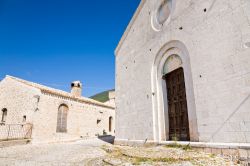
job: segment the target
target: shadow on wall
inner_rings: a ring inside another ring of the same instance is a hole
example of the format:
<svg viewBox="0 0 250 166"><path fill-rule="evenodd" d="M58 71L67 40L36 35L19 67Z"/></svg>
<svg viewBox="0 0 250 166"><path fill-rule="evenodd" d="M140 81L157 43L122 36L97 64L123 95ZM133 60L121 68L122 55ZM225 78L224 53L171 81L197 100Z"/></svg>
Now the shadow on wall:
<svg viewBox="0 0 250 166"><path fill-rule="evenodd" d="M98 136L98 140L99 139L105 142L112 144L114 144L115 136L110 135L106 135L104 136Z"/></svg>
<svg viewBox="0 0 250 166"><path fill-rule="evenodd" d="M237 113L240 109L250 98L250 93L239 105L229 116L225 121L226 122L223 122L221 126L216 130L212 136L211 135L210 141L213 141L214 138L220 131L231 118ZM246 136L245 137L246 139ZM247 140L246 141L247 143Z"/></svg>

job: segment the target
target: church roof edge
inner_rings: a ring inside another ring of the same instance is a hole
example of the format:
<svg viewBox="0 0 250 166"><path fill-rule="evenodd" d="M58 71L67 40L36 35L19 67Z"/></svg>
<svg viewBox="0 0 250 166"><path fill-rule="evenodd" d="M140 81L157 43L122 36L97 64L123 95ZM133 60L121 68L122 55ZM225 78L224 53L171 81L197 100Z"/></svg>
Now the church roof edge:
<svg viewBox="0 0 250 166"><path fill-rule="evenodd" d="M141 1L137 9L128 25L119 42L115 50L115 55L116 57L123 43L131 29L141 10L144 5L146 1L147 0L141 0Z"/></svg>

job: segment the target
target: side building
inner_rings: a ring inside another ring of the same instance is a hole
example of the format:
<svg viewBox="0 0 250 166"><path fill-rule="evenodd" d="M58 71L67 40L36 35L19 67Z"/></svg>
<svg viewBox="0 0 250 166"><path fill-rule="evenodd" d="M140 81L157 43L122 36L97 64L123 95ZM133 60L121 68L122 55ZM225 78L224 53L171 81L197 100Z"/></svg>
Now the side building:
<svg viewBox="0 0 250 166"><path fill-rule="evenodd" d="M81 96L82 90L82 84L78 81L72 82L71 87L71 93L55 89L31 82L10 76L6 76L0 83L0 107L1 111L0 139L15 139L19 137L24 137L28 135L31 137L33 142L54 142L74 140L104 135L114 135L115 130L114 126L115 116L115 112L114 107L91 99L87 98Z"/></svg>
<svg viewBox="0 0 250 166"><path fill-rule="evenodd" d="M110 90L99 93L89 98L96 100L97 101L98 101L102 102L111 106L115 107L115 90L113 89L114 90Z"/></svg>

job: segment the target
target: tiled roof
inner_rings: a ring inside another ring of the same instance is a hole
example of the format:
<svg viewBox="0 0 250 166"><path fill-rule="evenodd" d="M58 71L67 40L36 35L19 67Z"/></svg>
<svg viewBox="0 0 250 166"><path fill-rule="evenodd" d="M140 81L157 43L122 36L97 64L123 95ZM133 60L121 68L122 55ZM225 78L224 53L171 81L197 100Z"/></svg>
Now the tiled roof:
<svg viewBox="0 0 250 166"><path fill-rule="evenodd" d="M60 90L52 88L36 83L28 81L22 79L7 75L6 78L10 78L24 84L41 90L42 92L52 94L54 95L63 97L71 99L76 101L79 102L87 103L95 105L109 108L113 109L115 108L111 106L97 101L89 98L83 97L77 97L73 95L70 93Z"/></svg>

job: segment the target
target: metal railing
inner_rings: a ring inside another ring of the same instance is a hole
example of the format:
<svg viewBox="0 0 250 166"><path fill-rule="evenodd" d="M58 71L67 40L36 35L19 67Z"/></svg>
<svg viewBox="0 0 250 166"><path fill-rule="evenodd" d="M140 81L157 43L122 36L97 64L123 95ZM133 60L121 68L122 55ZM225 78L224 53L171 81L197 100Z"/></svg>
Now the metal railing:
<svg viewBox="0 0 250 166"><path fill-rule="evenodd" d="M0 124L0 141L13 140L26 139L30 139L32 134L32 124L28 124L30 123L26 124Z"/></svg>

